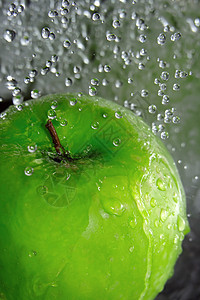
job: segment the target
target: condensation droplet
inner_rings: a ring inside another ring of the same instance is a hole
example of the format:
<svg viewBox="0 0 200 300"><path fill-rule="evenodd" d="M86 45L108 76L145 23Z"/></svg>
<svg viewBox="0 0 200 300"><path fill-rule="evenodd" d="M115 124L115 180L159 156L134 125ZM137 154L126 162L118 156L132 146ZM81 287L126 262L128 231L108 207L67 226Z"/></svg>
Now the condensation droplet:
<svg viewBox="0 0 200 300"><path fill-rule="evenodd" d="M104 208L107 213L111 215L120 216L124 213L125 209L124 205L122 204L120 200L116 199L109 199L105 198L102 203Z"/></svg>
<svg viewBox="0 0 200 300"><path fill-rule="evenodd" d="M96 130L97 129L99 128L99 122L96 122L92 124L91 127L91 128Z"/></svg>
<svg viewBox="0 0 200 300"><path fill-rule="evenodd" d="M117 147L118 146L121 144L121 140L118 138L117 138L113 140L113 145Z"/></svg>
<svg viewBox="0 0 200 300"><path fill-rule="evenodd" d="M30 145L27 147L28 151L28 152L33 153L37 150L37 145L35 144L31 145Z"/></svg>
<svg viewBox="0 0 200 300"><path fill-rule="evenodd" d="M24 171L25 175L27 176L31 176L32 175L34 170L33 169L32 167L26 167Z"/></svg>
<svg viewBox="0 0 200 300"><path fill-rule="evenodd" d="M69 86L73 85L71 84L73 83L71 78L66 78L65 81L65 86L69 87Z"/></svg>
<svg viewBox="0 0 200 300"><path fill-rule="evenodd" d="M161 209L160 216L160 220L163 222L165 222L168 216L168 211L164 210L166 209Z"/></svg>
<svg viewBox="0 0 200 300"><path fill-rule="evenodd" d="M166 183L160 178L158 178L156 182L156 184L157 188L161 191L165 191L166 189Z"/></svg>
<svg viewBox="0 0 200 300"><path fill-rule="evenodd" d="M48 111L48 118L51 119L55 119L56 118L56 114L55 110L51 109Z"/></svg>
<svg viewBox="0 0 200 300"><path fill-rule="evenodd" d="M69 40L65 40L63 43L63 47L67 49L69 49L71 46L71 42Z"/></svg>
<svg viewBox="0 0 200 300"><path fill-rule="evenodd" d="M94 86L90 86L89 89L89 95L91 96L95 96L97 94L97 90Z"/></svg>
<svg viewBox="0 0 200 300"><path fill-rule="evenodd" d="M160 77L161 77L162 80L167 81L168 80L170 76L168 72L164 71L165 72L162 72Z"/></svg>
<svg viewBox="0 0 200 300"><path fill-rule="evenodd" d="M50 34L50 31L48 27L44 27L42 30L41 35L43 39L48 39Z"/></svg>
<svg viewBox="0 0 200 300"><path fill-rule="evenodd" d="M6 41L10 43L15 39L16 34L17 33L13 30L6 29L6 30L3 35L3 37Z"/></svg>
<svg viewBox="0 0 200 300"><path fill-rule="evenodd" d="M154 114L155 113L157 109L156 105L150 105L148 108L149 113Z"/></svg>
<svg viewBox="0 0 200 300"><path fill-rule="evenodd" d="M157 203L155 198L153 196L150 201L151 208L152 206L153 208L156 207Z"/></svg>
<svg viewBox="0 0 200 300"><path fill-rule="evenodd" d="M41 92L39 90L35 89L31 91L31 97L34 99L39 98L41 96Z"/></svg>
<svg viewBox="0 0 200 300"><path fill-rule="evenodd" d="M92 16L92 20L95 21L101 20L100 19L101 17L99 13L94 13Z"/></svg>
<svg viewBox="0 0 200 300"><path fill-rule="evenodd" d="M77 100L78 99L74 98L70 100L70 104L71 106L75 106L77 104Z"/></svg>
<svg viewBox="0 0 200 300"><path fill-rule="evenodd" d="M120 111L116 111L118 112L115 112L115 116L118 120L119 119L123 117L121 112Z"/></svg>
<svg viewBox="0 0 200 300"><path fill-rule="evenodd" d="M130 220L129 225L132 227L130 228L135 228L137 224L137 221L135 217L134 218Z"/></svg>

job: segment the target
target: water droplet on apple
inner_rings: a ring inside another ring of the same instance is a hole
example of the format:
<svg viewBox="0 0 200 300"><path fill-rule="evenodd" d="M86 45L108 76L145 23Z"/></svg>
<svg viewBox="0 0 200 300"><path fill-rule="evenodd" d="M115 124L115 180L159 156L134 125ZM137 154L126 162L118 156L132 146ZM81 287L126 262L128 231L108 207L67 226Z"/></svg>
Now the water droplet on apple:
<svg viewBox="0 0 200 300"><path fill-rule="evenodd" d="M51 109L48 111L48 118L51 119L55 119L56 118L56 114L55 110Z"/></svg>
<svg viewBox="0 0 200 300"><path fill-rule="evenodd" d="M129 251L132 253L134 250L134 246L133 246L129 248Z"/></svg>
<svg viewBox="0 0 200 300"><path fill-rule="evenodd" d="M37 189L38 194L40 195L44 195L48 192L48 188L45 186L39 186Z"/></svg>
<svg viewBox="0 0 200 300"><path fill-rule="evenodd" d="M37 254L37 252L35 251L30 251L28 255L30 258L35 257Z"/></svg>
<svg viewBox="0 0 200 300"><path fill-rule="evenodd" d="M118 120L119 119L123 117L121 112L120 111L116 111L118 112L115 112L115 116Z"/></svg>
<svg viewBox="0 0 200 300"><path fill-rule="evenodd" d="M178 229L180 232L184 231L185 227L185 220L179 215L178 214L177 223Z"/></svg>
<svg viewBox="0 0 200 300"><path fill-rule="evenodd" d="M155 198L153 196L150 201L151 208L152 206L153 208L157 206L156 205L157 203Z"/></svg>
<svg viewBox="0 0 200 300"><path fill-rule="evenodd" d="M97 129L99 128L99 122L96 122L92 124L91 127L91 128L96 130Z"/></svg>
<svg viewBox="0 0 200 300"><path fill-rule="evenodd" d="M54 100L53 102L52 100L51 107L52 109L56 109L56 108L58 104L56 100Z"/></svg>
<svg viewBox="0 0 200 300"><path fill-rule="evenodd" d="M173 197L173 201L176 203L178 203L178 197L177 193L174 193Z"/></svg>
<svg viewBox="0 0 200 300"><path fill-rule="evenodd" d="M33 144L34 145L30 145L26 148L28 148L28 152L33 153L37 150L37 145Z"/></svg>
<svg viewBox="0 0 200 300"><path fill-rule="evenodd" d="M116 199L106 199L106 197L103 201L103 205L104 209L108 214L113 215L120 216L124 213L125 209L125 208L121 202L120 200Z"/></svg>
<svg viewBox="0 0 200 300"><path fill-rule="evenodd" d="M40 97L41 96L41 92L39 90L35 89L31 91L31 97L34 99L36 99Z"/></svg>
<svg viewBox="0 0 200 300"><path fill-rule="evenodd" d="M32 167L26 167L24 171L25 175L27 176L31 176L32 175L34 170L33 169Z"/></svg>
<svg viewBox="0 0 200 300"><path fill-rule="evenodd" d="M78 99L74 98L70 100L70 104L71 106L75 106L77 102L77 100Z"/></svg>
<svg viewBox="0 0 200 300"><path fill-rule="evenodd" d="M67 125L68 123L69 122L65 119L60 119L62 120L59 120L61 126L63 126L63 127Z"/></svg>
<svg viewBox="0 0 200 300"><path fill-rule="evenodd" d="M166 209L161 209L160 218L162 222L165 222L168 216L168 211L164 210Z"/></svg>
<svg viewBox="0 0 200 300"><path fill-rule="evenodd" d="M176 234L173 241L175 243L173 244L178 244L179 238L180 237Z"/></svg>
<svg viewBox="0 0 200 300"><path fill-rule="evenodd" d="M156 184L157 188L161 191L165 191L166 189L166 183L160 178L158 178L156 182Z"/></svg>
<svg viewBox="0 0 200 300"><path fill-rule="evenodd" d="M135 228L137 224L137 221L135 217L134 218L130 220L129 225L132 227L130 228Z"/></svg>
<svg viewBox="0 0 200 300"><path fill-rule="evenodd" d="M117 138L113 140L113 145L117 147L118 146L121 144L121 140L118 138Z"/></svg>
<svg viewBox="0 0 200 300"><path fill-rule="evenodd" d="M107 118L108 114L107 116L107 113L105 113L101 116L104 118Z"/></svg>

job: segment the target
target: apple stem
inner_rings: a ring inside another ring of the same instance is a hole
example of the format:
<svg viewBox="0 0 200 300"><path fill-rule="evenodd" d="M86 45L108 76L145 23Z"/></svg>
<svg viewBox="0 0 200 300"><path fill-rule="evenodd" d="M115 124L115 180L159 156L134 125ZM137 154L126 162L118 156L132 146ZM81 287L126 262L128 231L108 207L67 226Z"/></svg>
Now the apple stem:
<svg viewBox="0 0 200 300"><path fill-rule="evenodd" d="M65 150L61 144L57 133L53 124L51 120L48 120L45 126L48 130L49 131L53 141L54 145L55 148L57 153L59 154L57 155L62 155L61 150L62 149L63 154L65 158L69 161L70 161L74 160L72 159L69 152Z"/></svg>

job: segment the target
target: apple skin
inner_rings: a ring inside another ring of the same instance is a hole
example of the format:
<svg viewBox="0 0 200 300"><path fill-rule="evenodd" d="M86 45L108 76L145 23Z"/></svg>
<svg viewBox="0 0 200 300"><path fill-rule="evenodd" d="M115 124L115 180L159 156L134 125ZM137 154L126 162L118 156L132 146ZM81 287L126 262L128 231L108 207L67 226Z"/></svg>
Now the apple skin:
<svg viewBox="0 0 200 300"><path fill-rule="evenodd" d="M154 299L163 288L167 280L173 273L174 264L182 250L181 245L184 236L189 230L186 214L185 196L178 172L172 158L162 143L142 120L130 111L109 101L96 97L82 95L68 94L66 95L52 95L25 102L22 110L18 111L16 107L11 106L0 120L0 185L1 189L0 212L0 296L8 300L28 300L36 299L47 300L58 299L81 300ZM59 161L50 135L45 125L50 117L64 149L69 151L73 161Z"/></svg>

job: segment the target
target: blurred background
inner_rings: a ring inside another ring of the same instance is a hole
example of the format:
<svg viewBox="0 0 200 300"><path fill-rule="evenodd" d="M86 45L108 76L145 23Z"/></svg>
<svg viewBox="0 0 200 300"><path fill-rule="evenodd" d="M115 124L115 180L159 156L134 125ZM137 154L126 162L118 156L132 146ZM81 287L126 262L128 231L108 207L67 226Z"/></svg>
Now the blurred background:
<svg viewBox="0 0 200 300"><path fill-rule="evenodd" d="M180 173L187 197L187 211L191 229L183 243L183 252L176 265L174 276L168 282L163 292L155 300L200 300L200 143L200 6L200 1L196 0L181 1L177 0L120 0L103 1L97 0L72 1L64 0L24 0L18 1L0 0L0 108L1 112L0 117L4 118L4 111L9 105L14 104L18 110L23 109L23 100L34 99L46 94L74 92L85 93L94 96L100 96L120 104L128 108L147 122L154 133L162 139L171 153L176 163Z"/></svg>

